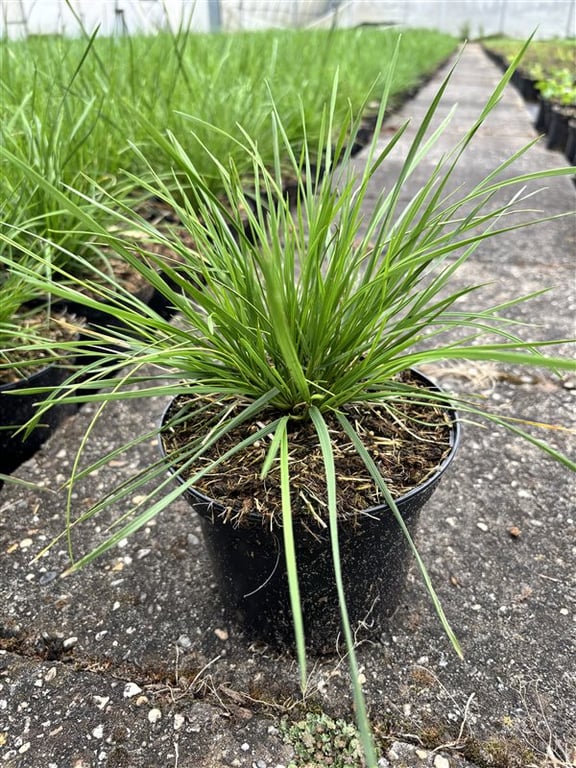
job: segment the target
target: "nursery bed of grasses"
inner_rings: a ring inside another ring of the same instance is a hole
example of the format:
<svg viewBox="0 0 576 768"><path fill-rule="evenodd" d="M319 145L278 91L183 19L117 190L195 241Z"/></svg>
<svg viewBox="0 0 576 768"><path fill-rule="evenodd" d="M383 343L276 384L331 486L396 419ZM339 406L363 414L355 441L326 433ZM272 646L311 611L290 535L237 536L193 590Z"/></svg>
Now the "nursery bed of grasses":
<svg viewBox="0 0 576 768"><path fill-rule="evenodd" d="M49 277L56 272L82 279L103 272L115 277L97 237L86 233L82 212L63 203L54 190L97 218L104 230L118 224L99 203L112 197L133 207L141 199L154 194L145 192L147 178L154 174L175 185L167 135L173 134L217 193L221 193L211 154L223 162L235 162L242 178L252 169L234 139L243 137L239 125L254 139L262 156L273 163L270 115L274 99L294 147L317 145L323 105L329 100L335 70L341 75L334 131L350 116L349 107L357 114L372 86L371 98L378 101L400 32L363 29L324 31L279 31L209 35L183 31L146 36L106 38L85 34L77 38L33 37L20 41L0 40L0 222L8 236L0 245L0 288L8 317L0 318L0 336L20 302L35 298L26 284L11 285L8 266L17 259ZM392 87L392 102L410 89L454 50L457 40L441 33L410 29L403 34L400 57ZM302 136L302 110L306 116L308 136ZM42 259L30 260L31 251ZM203 121L217 128L203 128Z"/></svg>
<svg viewBox="0 0 576 768"><path fill-rule="evenodd" d="M2 158L2 218L14 223L38 219L37 226L49 212L51 232L74 233L74 221L59 219L49 200L22 172L21 163L29 164L50 181L77 187L90 197L98 193L90 178L108 188L116 183L122 170L145 175L146 169L141 156L130 148L137 145L157 173L169 172L171 162L151 136L151 127L172 134L200 164L205 156L204 174L210 178L214 168L191 134L193 128L215 157L239 159L240 153L227 134L240 137L238 124L257 141L260 153L272 161L269 115L273 96L295 145L302 144L300 110L305 110L312 145L337 67L340 73L338 115L345 120L349 102L356 113L372 84L376 101L400 31L395 30L360 29L356 30L273 31L229 34L162 33L152 37L89 38L69 39L54 37L2 42L0 99L1 143L6 149ZM454 50L457 40L441 33L411 29L403 33L400 58L392 89L393 99L413 87ZM202 128L200 120L217 125L223 132Z"/></svg>
<svg viewBox="0 0 576 768"><path fill-rule="evenodd" d="M557 71L568 67L574 75L576 64L576 38L541 40L532 40L522 61L522 70L535 79L543 79L554 74ZM503 57L506 62L510 63L522 47L523 41L507 38L492 38L483 42L485 48Z"/></svg>

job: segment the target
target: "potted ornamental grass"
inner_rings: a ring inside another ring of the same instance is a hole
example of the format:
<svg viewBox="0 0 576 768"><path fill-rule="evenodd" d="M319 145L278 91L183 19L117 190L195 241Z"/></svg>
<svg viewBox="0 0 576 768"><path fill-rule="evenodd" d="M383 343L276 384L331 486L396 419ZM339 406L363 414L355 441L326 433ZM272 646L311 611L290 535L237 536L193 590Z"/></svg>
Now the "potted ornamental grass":
<svg viewBox="0 0 576 768"><path fill-rule="evenodd" d="M106 219L113 210L120 224L112 233L80 196L61 195L61 204L81 220L86 232L138 269L179 313L171 323L123 292L86 299L96 306L105 298L123 324L110 331L100 329L101 358L70 378L63 392L49 393L37 417L60 401L108 403L123 398L165 396L168 406L158 429L159 459L136 476L125 480L69 525L69 537L77 525L92 525L100 512L138 496L138 503L119 519L107 538L72 564L73 572L133 533L182 495L187 497L199 517L225 602L250 632L261 628L267 641L294 641L305 686L307 649L324 652L342 636L349 661L358 723L369 766L376 765L354 652L356 627L388 620L401 589L407 554L414 554L439 616L457 651L461 652L413 541L419 510L450 463L460 439L460 419L485 417L534 443L573 470L575 465L516 420L482 410L481 401L445 393L419 371L425 364L461 360L544 367L560 373L574 368L574 361L547 352L557 343L522 339L507 311L528 296L478 310L456 302L477 289L452 285L453 278L481 245L502 233L547 219L526 212L524 187L532 182L573 172L568 168L511 176L511 166L530 145L465 190L450 187L453 171L510 79L518 59L510 67L475 122L407 202L400 202L407 183L449 122L436 119L449 74L433 100L405 156L401 170L368 211L365 200L373 176L389 157L407 128L404 124L383 144L378 137L386 108L386 89L364 169L355 173L348 161L361 115L350 115L347 125L335 126L333 119L338 82L324 111L318 145L308 146L304 118L302 146L292 146L276 109L269 115L275 162L268 168L251 137L239 128L234 140L252 164L250 178L241 177L234 162L210 155L225 194L216 196L176 137L153 134L171 158L173 176L167 180L149 166L147 190L172 208L188 235L185 242L166 227L160 230L114 199L99 204ZM72 279L54 281L54 289L64 302L77 300ZM107 458L90 468L77 463L68 490ZM296 194L284 192L285 176L298 179Z"/></svg>

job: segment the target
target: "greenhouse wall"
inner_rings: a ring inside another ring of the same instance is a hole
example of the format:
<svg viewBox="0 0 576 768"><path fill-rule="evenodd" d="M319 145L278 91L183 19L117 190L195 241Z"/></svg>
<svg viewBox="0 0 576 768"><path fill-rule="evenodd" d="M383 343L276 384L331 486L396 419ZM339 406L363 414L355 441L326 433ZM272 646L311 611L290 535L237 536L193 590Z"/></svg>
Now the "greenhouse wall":
<svg viewBox="0 0 576 768"><path fill-rule="evenodd" d="M163 28L176 29L182 25L203 31L210 30L210 3L206 0L68 0L0 0L2 11L0 15L0 35L13 38L30 35L62 34L71 36L81 34L83 29L91 34L98 26L101 35L132 34L138 32L149 34Z"/></svg>
<svg viewBox="0 0 576 768"><path fill-rule="evenodd" d="M503 34L516 38L526 38L536 30L536 38L576 37L575 0L379 0L370 1L358 0L355 4L355 23L373 23L378 12L380 21L410 26L435 28L462 37L479 37L487 35Z"/></svg>
<svg viewBox="0 0 576 768"><path fill-rule="evenodd" d="M67 0L1 0L0 35L14 38L34 34L79 34L82 28L91 33L98 25L102 35L129 34L137 32L151 33L160 28L176 29L182 25L197 31L256 29L279 27L355 26L365 24L397 25L434 28L462 37L476 37L503 33L514 38L525 38L535 30L538 38L576 36L576 0Z"/></svg>

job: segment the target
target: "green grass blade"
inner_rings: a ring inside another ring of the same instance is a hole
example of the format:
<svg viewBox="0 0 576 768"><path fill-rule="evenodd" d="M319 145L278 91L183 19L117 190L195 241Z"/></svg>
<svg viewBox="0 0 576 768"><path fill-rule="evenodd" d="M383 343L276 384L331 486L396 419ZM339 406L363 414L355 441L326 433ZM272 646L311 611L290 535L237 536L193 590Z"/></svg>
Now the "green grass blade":
<svg viewBox="0 0 576 768"><path fill-rule="evenodd" d="M300 675L302 692L305 693L307 685L307 658L306 653L304 627L298 579L298 568L294 535L294 527L291 504L290 461L289 448L287 429L288 419L283 418L278 425L277 430L280 435L280 465L282 509L282 529L291 609L294 626L294 632Z"/></svg>
<svg viewBox="0 0 576 768"><path fill-rule="evenodd" d="M356 657L354 639L349 619L342 576L341 561L339 543L336 476L332 443L326 422L317 407L313 406L310 410L310 417L316 429L320 444L324 463L327 488L327 498L329 515L330 538L335 581L350 672L357 723L365 755L369 768L376 768L377 763L364 694L361 686L358 662Z"/></svg>
<svg viewBox="0 0 576 768"><path fill-rule="evenodd" d="M449 623L430 578L425 565L415 545L398 508L373 460L366 450L361 440L352 425L342 413L335 412L338 420L345 432L351 440L369 472L382 494L403 533L416 561L425 585L444 630L458 656L463 659L463 653L459 642Z"/></svg>

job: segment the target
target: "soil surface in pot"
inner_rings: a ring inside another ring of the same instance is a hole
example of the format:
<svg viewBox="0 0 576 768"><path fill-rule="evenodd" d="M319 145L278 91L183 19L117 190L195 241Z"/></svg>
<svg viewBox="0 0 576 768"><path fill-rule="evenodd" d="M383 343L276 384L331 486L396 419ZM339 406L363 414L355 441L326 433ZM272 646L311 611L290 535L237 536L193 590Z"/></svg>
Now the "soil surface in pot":
<svg viewBox="0 0 576 768"><path fill-rule="evenodd" d="M450 450L450 414L438 406L406 398L380 404L357 404L345 406L342 410L353 424L395 499L426 481L437 469ZM280 472L276 463L264 481L259 476L270 445L268 439L259 441L225 461L195 484L196 489L225 507L227 514L241 524L243 518L262 516L263 520L281 516ZM294 516L327 518L325 472L321 450L313 424L308 420L294 420L290 437L292 503ZM325 414L332 438L338 487L338 510L341 517L353 520L357 514L383 502L361 458L333 415ZM167 455L184 449L200 435L208 435L232 401L218 402L200 401L182 396L175 400L167 417L171 417L185 409L191 411L177 429L166 429L162 436ZM213 461L279 415L275 410L261 414L257 423L244 423L218 441L201 460L204 464ZM418 387L423 384L406 373L402 380ZM199 462L193 466L195 472L202 466Z"/></svg>
<svg viewBox="0 0 576 768"><path fill-rule="evenodd" d="M82 322L78 322L74 316L65 314L54 315L43 311L29 315L24 315L20 321L17 315L13 321L15 331L12 338L4 338L0 361L11 367L0 368L0 386L15 383L46 367L52 349L52 354L58 354L59 345L74 340L78 335ZM50 342L50 348L45 352L33 349L26 343L30 333ZM21 329L21 334L16 330L18 325Z"/></svg>

